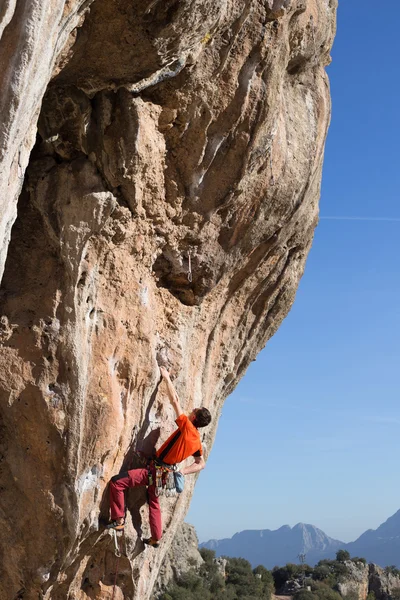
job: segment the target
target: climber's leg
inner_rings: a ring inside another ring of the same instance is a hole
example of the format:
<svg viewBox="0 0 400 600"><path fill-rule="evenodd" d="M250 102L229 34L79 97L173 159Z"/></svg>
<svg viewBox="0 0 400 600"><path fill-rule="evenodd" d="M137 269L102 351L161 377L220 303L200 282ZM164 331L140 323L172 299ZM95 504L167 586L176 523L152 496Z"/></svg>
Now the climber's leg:
<svg viewBox="0 0 400 600"><path fill-rule="evenodd" d="M143 468L141 469L135 469L125 472L123 472L113 477L110 482L110 501L111 519L116 520L124 518L125 514L125 506L124 491L128 488L138 486L144 486L148 485L148 470Z"/></svg>
<svg viewBox="0 0 400 600"><path fill-rule="evenodd" d="M151 485L148 489L149 520L150 526L151 538L145 542L151 545L155 545L156 542L161 539L162 535L162 528L161 511L159 502L158 498L155 493L155 486Z"/></svg>

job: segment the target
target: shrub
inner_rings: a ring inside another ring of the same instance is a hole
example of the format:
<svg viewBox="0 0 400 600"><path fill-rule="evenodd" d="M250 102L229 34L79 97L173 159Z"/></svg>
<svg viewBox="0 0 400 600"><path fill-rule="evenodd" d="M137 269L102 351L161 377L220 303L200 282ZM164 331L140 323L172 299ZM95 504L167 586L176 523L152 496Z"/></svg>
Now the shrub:
<svg viewBox="0 0 400 600"><path fill-rule="evenodd" d="M225 580L222 575L218 574L216 576L211 579L209 588L211 593L216 594L225 589Z"/></svg>
<svg viewBox="0 0 400 600"><path fill-rule="evenodd" d="M178 584L174 584L161 596L160 600L211 600L211 596L208 591L202 589L194 591L181 587L180 588Z"/></svg>
<svg viewBox="0 0 400 600"><path fill-rule="evenodd" d="M215 557L215 551L207 548L200 548L199 552L206 564L210 564L214 561Z"/></svg>
<svg viewBox="0 0 400 600"><path fill-rule="evenodd" d="M349 590L349 592L347 594L343 595L343 599L346 600L359 600L359 594L354 590Z"/></svg>
<svg viewBox="0 0 400 600"><path fill-rule="evenodd" d="M287 563L284 567L276 567L272 570L272 574L275 584L276 589L278 590L289 580L301 576L302 572L302 566L291 563Z"/></svg>
<svg viewBox="0 0 400 600"><path fill-rule="evenodd" d="M344 562L350 560L350 554L348 551L344 550L340 549L342 550L338 550L336 554L336 560L339 562Z"/></svg>
<svg viewBox="0 0 400 600"><path fill-rule="evenodd" d="M353 563L357 563L359 562L365 565L367 564L367 560L365 558L361 557L354 557L350 559Z"/></svg>
<svg viewBox="0 0 400 600"><path fill-rule="evenodd" d="M329 566L325 564L323 564L314 568L314 572L313 575L314 579L319 580L323 580L329 577L331 573L331 570Z"/></svg>
<svg viewBox="0 0 400 600"><path fill-rule="evenodd" d="M226 569L226 583L234 585L237 596L240 598L247 596L255 595L257 591L257 581L253 574L250 563L246 560L241 558L231 558L227 564Z"/></svg>
<svg viewBox="0 0 400 600"><path fill-rule="evenodd" d="M315 580L311 580L310 586L312 591L314 592L318 592L321 588L326 589L331 589L335 582L332 576L330 576L328 580L321 581Z"/></svg>
<svg viewBox="0 0 400 600"><path fill-rule="evenodd" d="M339 593L326 586L322 586L314 592L315 596L320 600L342 600L342 598Z"/></svg>
<svg viewBox="0 0 400 600"><path fill-rule="evenodd" d="M387 574L391 574L399 577L400 575L400 571L395 565L391 565L386 567L385 568L385 573Z"/></svg>
<svg viewBox="0 0 400 600"><path fill-rule="evenodd" d="M201 577L197 575L193 572L190 571L183 574L179 577L178 582L179 586L194 591L199 589L203 586L203 582Z"/></svg>
<svg viewBox="0 0 400 600"><path fill-rule="evenodd" d="M333 561L332 568L334 574L337 579L339 580L344 577L345 577L349 574L349 570L348 568L343 562L339 561Z"/></svg>
<svg viewBox="0 0 400 600"><path fill-rule="evenodd" d="M265 600L269 600L274 592L274 580L271 572L262 565L258 565L253 571L253 575L262 576L258 579L256 579L256 583L258 584L259 588L259 597Z"/></svg>
<svg viewBox="0 0 400 600"><path fill-rule="evenodd" d="M316 596L311 592L306 590L300 590L294 594L293 599L294 600L316 600Z"/></svg>
<svg viewBox="0 0 400 600"><path fill-rule="evenodd" d="M321 566L323 565L332 566L335 561L334 561L330 559L321 559L317 564L316 566Z"/></svg>

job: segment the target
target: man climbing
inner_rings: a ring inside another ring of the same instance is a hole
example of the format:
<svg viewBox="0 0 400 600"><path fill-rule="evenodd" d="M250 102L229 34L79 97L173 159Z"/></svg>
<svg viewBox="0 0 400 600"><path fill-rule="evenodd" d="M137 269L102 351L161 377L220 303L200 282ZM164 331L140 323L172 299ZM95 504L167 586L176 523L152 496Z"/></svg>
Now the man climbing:
<svg viewBox="0 0 400 600"><path fill-rule="evenodd" d="M167 386L167 394L176 414L176 423L178 428L163 444L150 462L147 468L129 470L113 477L110 482L110 498L111 520L107 527L119 531L123 531L125 520L125 509L124 492L128 487L147 486L148 490L149 517L151 537L142 541L147 544L157 548L162 535L162 528L160 507L157 492L157 485L163 476L161 473L176 469L175 465L183 461L190 456L194 456L194 462L180 471L184 476L198 472L205 467L205 463L198 428L208 425L211 420L210 412L205 408L194 409L189 416L184 415L180 405L179 399L166 368L160 367L161 374Z"/></svg>

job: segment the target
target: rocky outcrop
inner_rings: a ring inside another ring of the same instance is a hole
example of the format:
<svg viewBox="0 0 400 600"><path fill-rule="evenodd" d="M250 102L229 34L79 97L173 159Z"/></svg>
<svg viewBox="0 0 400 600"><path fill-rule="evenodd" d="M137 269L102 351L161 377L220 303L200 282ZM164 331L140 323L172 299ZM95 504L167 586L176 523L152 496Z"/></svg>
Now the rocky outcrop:
<svg viewBox="0 0 400 600"><path fill-rule="evenodd" d="M211 447L222 403L290 309L317 223L319 190L325 138L330 116L329 88L325 70L334 33L336 0L209 0L167 1L83 0L7 1L0 12L1 134L0 144L1 254L4 273L0 297L0 511L0 598L97 599L111 597L116 570L111 538L99 529L98 516L107 516L107 481L116 471L136 464L132 449L151 451L162 429L162 440L170 433L174 417L159 384L156 357L160 352L173 370L185 410L202 403L209 407L215 420L204 436L205 452ZM160 550L144 549L139 537L147 526L145 492L135 489L128 497L128 524L114 598L148 599L161 564L188 507L195 479L190 477L180 500L162 499L165 535Z"/></svg>
<svg viewBox="0 0 400 600"><path fill-rule="evenodd" d="M43 95L54 71L56 60L61 65L76 37L77 30L83 21L84 15L92 0L31 0L27 2L20 0L5 0L0 9L0 84L2 92L0 99L0 280L2 275L13 223L17 215L17 201L22 187L31 149L35 141L37 120Z"/></svg>
<svg viewBox="0 0 400 600"><path fill-rule="evenodd" d="M369 591L374 593L377 600L391 600L393 597L398 598L400 594L400 576L392 572L390 568L385 568L385 569L373 564L369 564Z"/></svg>
<svg viewBox="0 0 400 600"><path fill-rule="evenodd" d="M400 591L400 577L394 572L392 567L382 568L372 563L367 564L365 559L351 559L338 564L341 566L341 571L340 576L337 572L334 578L338 581L334 584L334 589L338 591L342 598L350 600L365 600L369 597L375 600L395 600L399 597ZM303 580L301 575L286 581L282 587L278 590L278 594L286 596L293 595L303 587ZM316 585L333 585L328 579L321 579L321 572L316 578ZM324 566L331 571L331 577L335 570L334 566ZM312 584L312 577L306 581ZM314 586L310 585L310 589Z"/></svg>
<svg viewBox="0 0 400 600"><path fill-rule="evenodd" d="M369 565L361 561L355 562L349 560L349 561L344 562L348 573L338 582L338 592L344 597L356 597L360 600L366 600L369 590L369 580L370 568L375 565Z"/></svg>
<svg viewBox="0 0 400 600"><path fill-rule="evenodd" d="M338 591L344 598L349 597L358 597L359 600L366 600L367 596L372 592L376 600L391 600L398 597L400 590L400 577L391 572L391 568L382 568L372 563L368 564L361 562L346 561L345 564L348 574L342 578L338 585Z"/></svg>
<svg viewBox="0 0 400 600"><path fill-rule="evenodd" d="M160 568L157 580L153 590L154 598L157 598L162 590L166 588L171 581L178 581L180 576L190 571L198 572L204 561L203 560L198 549L198 540L196 532L193 526L183 522L177 529L176 534ZM220 569L224 568L225 564L219 565Z"/></svg>

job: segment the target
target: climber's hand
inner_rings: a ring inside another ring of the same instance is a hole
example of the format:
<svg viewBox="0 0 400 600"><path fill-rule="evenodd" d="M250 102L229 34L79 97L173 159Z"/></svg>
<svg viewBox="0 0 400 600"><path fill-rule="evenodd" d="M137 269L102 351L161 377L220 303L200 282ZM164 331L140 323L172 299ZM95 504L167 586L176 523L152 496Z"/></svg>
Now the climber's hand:
<svg viewBox="0 0 400 600"><path fill-rule="evenodd" d="M160 370L162 377L166 380L168 380L170 378L168 370L165 367L161 366L160 365Z"/></svg>
<svg viewBox="0 0 400 600"><path fill-rule="evenodd" d="M168 370L164 367L160 365L160 371L166 385L167 393L169 399L175 411L177 417L184 413L181 408L179 398L170 378Z"/></svg>

